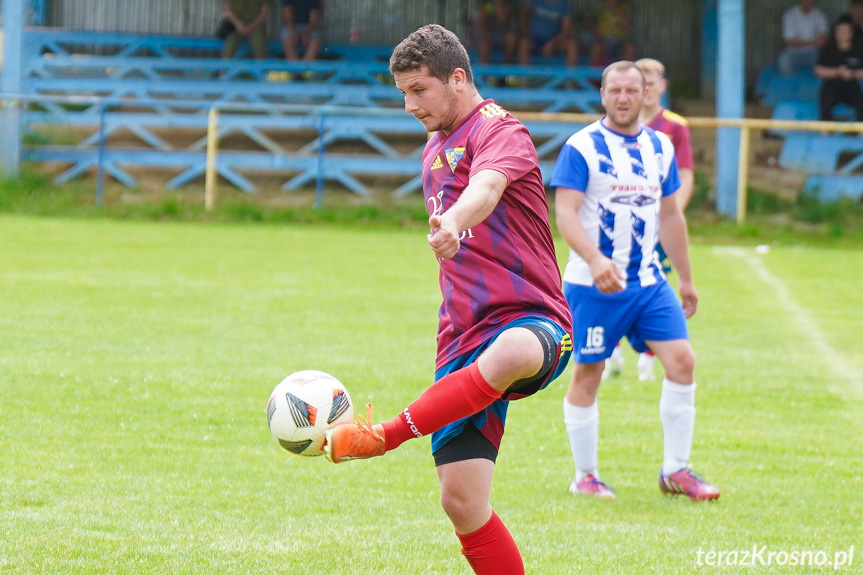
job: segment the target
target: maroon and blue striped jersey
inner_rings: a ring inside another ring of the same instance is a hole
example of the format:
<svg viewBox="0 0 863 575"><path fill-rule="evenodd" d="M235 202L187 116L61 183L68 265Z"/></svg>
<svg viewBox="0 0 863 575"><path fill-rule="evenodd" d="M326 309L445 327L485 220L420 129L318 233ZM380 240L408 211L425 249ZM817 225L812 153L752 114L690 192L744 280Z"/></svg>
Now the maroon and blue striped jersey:
<svg viewBox="0 0 863 575"><path fill-rule="evenodd" d="M439 312L437 368L479 346L508 322L526 315L537 315L554 320L571 334L571 316L561 290L561 279L548 219L548 208L536 151L526 128L508 112L489 100L477 106L447 137L441 132L433 134L423 152L423 189L429 215L442 214L458 200L472 176L482 170L493 169L506 176L508 184L497 206L484 222L463 232L459 252L451 259L438 258L440 266L439 281L443 299Z"/></svg>

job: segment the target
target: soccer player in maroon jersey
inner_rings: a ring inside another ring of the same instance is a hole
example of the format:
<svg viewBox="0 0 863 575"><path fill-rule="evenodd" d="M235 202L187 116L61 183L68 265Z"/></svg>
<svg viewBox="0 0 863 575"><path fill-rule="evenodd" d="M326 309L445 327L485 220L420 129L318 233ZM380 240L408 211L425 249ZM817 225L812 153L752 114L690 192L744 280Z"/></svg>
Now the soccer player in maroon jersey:
<svg viewBox="0 0 863 575"><path fill-rule="evenodd" d="M514 539L489 504L492 476L503 433L508 403L542 390L564 370L571 352L571 317L560 287L561 279L548 220L548 209L536 152L527 130L510 113L480 96L474 84L468 55L456 36L437 24L418 29L396 47L389 63L398 89L404 94L406 111L416 117L431 134L423 154L423 191L429 214L428 242L440 265L439 279L443 300L439 312L435 382L394 419L372 427L370 405L366 422L335 427L327 435L326 454L332 462L380 456L409 439L432 433L432 449L441 486L441 504L454 526L464 554L475 573L482 575L522 575L525 569Z"/></svg>
<svg viewBox="0 0 863 575"><path fill-rule="evenodd" d="M654 59L644 58L637 61L636 65L644 72L647 90L645 94L643 107L639 117L639 122L653 129L667 134L675 149L675 158L677 162L681 185L677 192L677 203L684 211L692 195L694 184L694 165L689 125L683 117L668 110L661 106L661 99L667 89L664 64Z"/></svg>

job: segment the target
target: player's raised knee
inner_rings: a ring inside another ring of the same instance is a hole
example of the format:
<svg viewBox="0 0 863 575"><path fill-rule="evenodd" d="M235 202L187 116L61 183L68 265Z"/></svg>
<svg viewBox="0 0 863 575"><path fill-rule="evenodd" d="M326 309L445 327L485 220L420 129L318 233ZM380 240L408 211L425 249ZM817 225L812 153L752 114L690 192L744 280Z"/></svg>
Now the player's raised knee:
<svg viewBox="0 0 863 575"><path fill-rule="evenodd" d="M515 327L506 330L498 336L494 343L480 359L480 368L489 383L495 385L494 381L511 382L535 375L542 368L544 359L544 351L542 343L534 332L528 329L520 327Z"/></svg>

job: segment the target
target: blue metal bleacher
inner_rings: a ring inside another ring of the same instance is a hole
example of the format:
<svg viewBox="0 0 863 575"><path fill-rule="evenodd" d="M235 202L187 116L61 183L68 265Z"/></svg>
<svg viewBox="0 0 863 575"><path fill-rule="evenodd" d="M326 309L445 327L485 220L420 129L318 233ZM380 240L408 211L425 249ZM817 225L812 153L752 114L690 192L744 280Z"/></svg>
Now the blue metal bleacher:
<svg viewBox="0 0 863 575"><path fill-rule="evenodd" d="M754 95L760 98L766 94L768 87L775 76L779 75L778 68L774 65L769 65L764 67L760 70L753 88Z"/></svg>
<svg viewBox="0 0 863 575"><path fill-rule="evenodd" d="M393 192L400 195L419 189L420 154L426 135L421 125L402 111L403 101L388 72L389 47L329 46L326 50L327 59L305 64L280 60L219 59L220 40L205 38L148 37L126 34L102 34L33 29L26 34L22 84L29 103L23 117L31 128L48 132L61 127L78 138L74 145L29 145L23 150L28 161L60 163L69 167L57 179L63 182L98 167L129 187L138 183L131 173L136 168L159 167L180 172L168 182L168 187L184 186L204 174L207 112L212 107L220 108L218 174L246 192L256 188L244 174L260 171L286 174L284 189L295 189L313 180L334 180L360 195L370 193L361 176L390 175L406 180ZM587 68L477 66L473 72L482 94L513 110L596 112L599 108L598 79L601 71ZM547 178L559 147L580 126L560 122L528 122L528 128L537 141ZM179 130L192 133L193 144L175 144L167 134ZM357 151L332 153L331 146L350 141L362 144ZM239 136L245 144L236 149L222 144ZM414 141L393 146L392 138Z"/></svg>
<svg viewBox="0 0 863 575"><path fill-rule="evenodd" d="M807 177L803 187L804 192L812 194L825 201L833 201L840 197L846 196L859 199L863 193L863 174L857 173L863 166L863 138L856 134L824 134L807 131L779 130L770 130L770 134L784 137L778 163L784 168L805 172ZM754 88L755 95L760 97L765 105L772 106L771 120L816 121L820 119L818 100L821 81L812 74L801 74L793 76L782 76L774 66L762 69ZM841 103L833 111L834 118L840 121L855 119L853 108Z"/></svg>
<svg viewBox="0 0 863 575"><path fill-rule="evenodd" d="M791 133L784 142L779 158L780 166L791 169L796 169L811 173L836 172L847 175L853 174L863 163L863 138L856 135L805 133ZM839 161L842 154L856 154L840 168Z"/></svg>
<svg viewBox="0 0 863 575"><path fill-rule="evenodd" d="M828 174L813 174L808 176L804 184L803 192L818 198L821 202L833 202L845 198L850 198L855 201L860 202L863 198L863 179L859 176Z"/></svg>
<svg viewBox="0 0 863 575"><path fill-rule="evenodd" d="M778 120L809 121L813 121L818 120L819 113L817 103L809 101L788 100L784 100L777 103L772 112L771 119Z"/></svg>
<svg viewBox="0 0 863 575"><path fill-rule="evenodd" d="M805 192L812 194L824 201L834 201L838 198L844 196L860 199L863 194L863 177L858 172L863 164L863 137L856 135L833 134L825 135L814 133L793 132L786 136L779 157L779 165L785 168L806 172L808 175L803 187ZM840 161L843 157L846 161L840 167Z"/></svg>
<svg viewBox="0 0 863 575"><path fill-rule="evenodd" d="M817 102L821 80L812 74L802 74L790 76L775 74L764 81L762 100L765 106L773 107L783 100L807 101Z"/></svg>
<svg viewBox="0 0 863 575"><path fill-rule="evenodd" d="M315 107L297 106L291 107L260 106L258 110L271 109L267 114L238 113L227 104L218 120L217 138L221 141L238 134L249 144L242 149L221 149L216 165L220 174L240 189L252 193L256 186L239 174L244 171L300 172L284 184L284 189L293 190L319 177L338 181L357 194L366 195L370 192L355 176L361 174L415 175L394 192L399 195L418 189L421 183L418 176L421 152L427 134L416 120L402 113L382 111L372 116L370 110L319 106ZM43 146L27 151L29 161L70 163L74 164L57 178L62 183L94 167L100 158L105 171L127 186L135 186L138 182L121 166L158 166L180 168L182 172L168 182L168 187L179 187L203 175L206 143L206 116L202 111L164 114L117 112L104 112L100 128L93 128L99 114L93 111L65 115L59 120L55 111L30 112L28 118L32 125L62 125L88 130L74 149ZM577 127L569 123L529 121L524 123L538 142L537 151L540 158L554 158L562 145ZM99 141L125 132L133 134L140 142L136 147L99 152ZM351 155L321 152L329 146L346 141L365 144L368 152ZM193 131L194 142L179 150L160 135L172 130ZM415 135L415 147L398 152L384 139L388 137ZM289 151L277 136L287 134L304 143ZM548 177L552 164L547 162Z"/></svg>

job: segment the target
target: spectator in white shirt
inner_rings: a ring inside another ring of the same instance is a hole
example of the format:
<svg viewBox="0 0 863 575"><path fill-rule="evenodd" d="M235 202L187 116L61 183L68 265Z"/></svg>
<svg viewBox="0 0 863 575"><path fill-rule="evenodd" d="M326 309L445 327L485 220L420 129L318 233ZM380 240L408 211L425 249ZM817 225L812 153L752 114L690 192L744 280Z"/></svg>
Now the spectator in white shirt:
<svg viewBox="0 0 863 575"><path fill-rule="evenodd" d="M800 0L799 4L786 10L782 18L782 33L786 46L779 56L777 62L780 72L784 75L793 75L802 71L811 72L817 60L820 48L826 43L830 29L827 17L820 9L815 6L817 0Z"/></svg>

